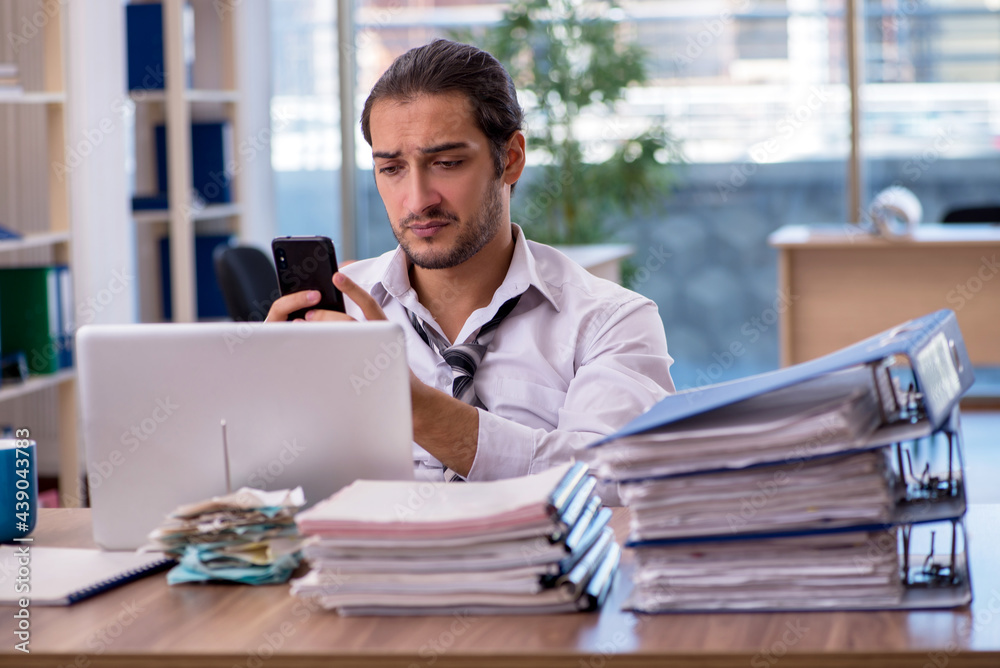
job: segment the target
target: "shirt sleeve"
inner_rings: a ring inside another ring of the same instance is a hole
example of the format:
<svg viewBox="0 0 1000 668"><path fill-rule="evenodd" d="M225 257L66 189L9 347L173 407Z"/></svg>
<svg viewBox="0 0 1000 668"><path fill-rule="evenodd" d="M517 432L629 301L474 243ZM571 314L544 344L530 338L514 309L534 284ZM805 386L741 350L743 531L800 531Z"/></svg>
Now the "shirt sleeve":
<svg viewBox="0 0 1000 668"><path fill-rule="evenodd" d="M467 480L491 480L526 475L544 470L575 458L578 452L594 441L617 430L675 389L669 371L672 360L668 354L665 335L656 305L647 299L636 295L635 299L624 303L603 320L588 328L594 334L582 337L577 353L579 366L569 385L563 406L558 411L558 426L552 431L526 426L480 409L477 453Z"/></svg>

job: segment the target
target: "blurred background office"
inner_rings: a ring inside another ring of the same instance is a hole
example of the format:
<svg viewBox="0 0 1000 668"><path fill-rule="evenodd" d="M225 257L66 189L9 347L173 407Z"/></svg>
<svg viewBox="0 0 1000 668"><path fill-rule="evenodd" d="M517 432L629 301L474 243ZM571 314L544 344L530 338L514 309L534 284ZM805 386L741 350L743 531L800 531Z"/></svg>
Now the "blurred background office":
<svg viewBox="0 0 1000 668"><path fill-rule="evenodd" d="M608 222L608 238L635 246L632 287L658 303L674 358L677 387L696 386L777 368L779 359L776 314L792 296L776 294L776 253L767 243L768 234L786 224L839 223L860 220L849 208L849 158L852 129L860 133L862 161L860 203L889 185L900 184L918 195L927 221L940 221L948 210L970 203L1000 202L1000 4L994 0L865 0L856 4L862 29L853 35L864 60L858 90L862 100L860 124L852 128L847 67L846 2L835 0L726 0L708 3L674 0L622 0L615 9L593 3L591 12L614 19L620 40L641 45L647 51L645 84L630 87L614 111L623 126L663 126L678 140L684 162L671 166L673 187L660 193L652 209ZM358 134L354 158L345 159L341 149L338 56L349 53L356 81L355 114L375 80L393 58L412 47L471 28L486 29L500 22L509 3L393 0L357 2L353 12L355 51L337 49L337 8L333 0L271 0L274 141L272 148L278 229L283 233L327 233L337 240L343 233L339 171L348 159L356 170L357 219L348 223L360 258L388 250L394 242L368 171L371 158ZM601 142L601 125L584 110L577 119L581 141Z"/></svg>
<svg viewBox="0 0 1000 668"><path fill-rule="evenodd" d="M925 222L940 222L956 209L1000 205L1000 0L519 0L507 3L450 0L0 0L0 299L0 429L30 428L38 442L60 445L39 449L42 478L58 476L64 504L81 503L72 333L87 323L212 320L230 316L212 265L218 247L255 246L257 266L268 268L268 246L273 235L330 235L341 259L372 257L395 244L371 175L371 154L357 121L368 90L397 55L440 36L467 40L493 49L514 74L526 112L530 166L513 200L514 217L533 238L609 251L620 281L657 302L667 333L676 385L684 389L767 371L794 360L779 349L780 318L800 299L825 299L824 290L798 294L784 286L772 233L787 225L826 225L854 234L875 195L891 185L907 188L919 199ZM930 281L915 315L950 305L958 314L981 378L1000 377L995 336L1000 310L1000 265L983 263L1000 243L1000 227L953 257L947 281ZM834 292L858 269L847 260L819 283ZM856 320L850 298L832 317ZM807 326L820 329L815 311L799 310ZM30 328L23 317L30 304L40 305ZM975 299L951 294L972 287Z"/></svg>

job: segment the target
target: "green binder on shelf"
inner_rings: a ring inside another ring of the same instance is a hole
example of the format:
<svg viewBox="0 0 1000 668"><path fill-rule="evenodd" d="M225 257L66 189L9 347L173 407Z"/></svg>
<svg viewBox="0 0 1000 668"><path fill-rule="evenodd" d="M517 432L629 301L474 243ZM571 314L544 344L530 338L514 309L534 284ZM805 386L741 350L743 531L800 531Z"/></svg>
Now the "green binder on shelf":
<svg viewBox="0 0 1000 668"><path fill-rule="evenodd" d="M30 372L36 374L49 374L59 371L62 342L61 332L59 288L59 266L0 268L0 352L4 355L21 351L25 353Z"/></svg>

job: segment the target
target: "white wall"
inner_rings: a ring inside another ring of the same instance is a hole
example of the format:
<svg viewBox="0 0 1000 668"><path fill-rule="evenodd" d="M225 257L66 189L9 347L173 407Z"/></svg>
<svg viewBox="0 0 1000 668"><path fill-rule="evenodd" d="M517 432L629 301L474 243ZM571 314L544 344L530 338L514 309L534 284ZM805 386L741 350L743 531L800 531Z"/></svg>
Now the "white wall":
<svg viewBox="0 0 1000 668"><path fill-rule="evenodd" d="M272 142L270 108L272 93L270 30L270 1L253 1L241 4L236 29L237 86L241 93L237 124L241 136L236 139L237 152L243 146L243 154L235 156L242 161L243 170L238 187L243 210L241 241L267 249L276 233L276 216L273 175L271 167L271 148Z"/></svg>
<svg viewBox="0 0 1000 668"><path fill-rule="evenodd" d="M70 212L72 228L72 260L77 306L77 326L93 323L127 323L136 321L137 288L134 231L130 215L130 193L126 177L126 133L131 132L131 107L125 89L124 13L121 2L88 2L74 0L67 3L66 39L67 47L67 165L70 169Z"/></svg>

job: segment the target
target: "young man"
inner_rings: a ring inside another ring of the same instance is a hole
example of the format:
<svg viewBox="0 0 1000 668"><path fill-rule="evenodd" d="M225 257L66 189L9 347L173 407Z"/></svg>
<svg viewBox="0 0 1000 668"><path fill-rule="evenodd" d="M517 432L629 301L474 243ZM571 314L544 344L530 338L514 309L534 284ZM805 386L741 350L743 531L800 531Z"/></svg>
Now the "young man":
<svg viewBox="0 0 1000 668"><path fill-rule="evenodd" d="M375 181L400 246L392 252L344 267L333 282L347 296L347 315L321 310L309 311L305 320L389 319L404 326L410 370L417 477L441 480L487 480L531 474L568 460L589 443L622 426L674 389L664 333L655 304L645 298L591 275L552 248L528 241L510 218L510 196L525 167L523 117L510 76L492 56L474 47L441 40L401 55L373 88L362 113L362 130L373 151ZM281 297L270 310L268 321L285 320L290 312L316 304L319 295L312 290Z"/></svg>

